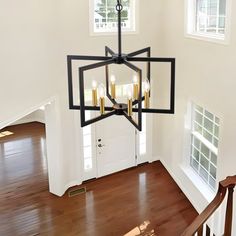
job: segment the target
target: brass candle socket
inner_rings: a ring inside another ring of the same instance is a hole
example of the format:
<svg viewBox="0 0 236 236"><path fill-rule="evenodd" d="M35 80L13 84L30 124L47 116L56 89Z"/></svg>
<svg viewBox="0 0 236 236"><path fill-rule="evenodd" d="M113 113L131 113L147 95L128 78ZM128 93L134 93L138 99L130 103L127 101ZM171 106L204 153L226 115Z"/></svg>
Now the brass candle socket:
<svg viewBox="0 0 236 236"><path fill-rule="evenodd" d="M150 92L146 92L145 90L145 96L144 105L147 110L150 106Z"/></svg>
<svg viewBox="0 0 236 236"><path fill-rule="evenodd" d="M100 111L101 115L104 115L105 113L105 99L106 98L102 97L100 99Z"/></svg>
<svg viewBox="0 0 236 236"><path fill-rule="evenodd" d="M111 85L111 95L112 99L115 99L116 97L116 86L113 82Z"/></svg>
<svg viewBox="0 0 236 236"><path fill-rule="evenodd" d="M132 99L128 99L128 116L132 116L133 113L132 108Z"/></svg>
<svg viewBox="0 0 236 236"><path fill-rule="evenodd" d="M138 84L133 84L133 96L134 100L138 100L139 96L139 88Z"/></svg>
<svg viewBox="0 0 236 236"><path fill-rule="evenodd" d="M92 104L93 106L97 106L98 103L97 98L97 89L93 89L92 92Z"/></svg>

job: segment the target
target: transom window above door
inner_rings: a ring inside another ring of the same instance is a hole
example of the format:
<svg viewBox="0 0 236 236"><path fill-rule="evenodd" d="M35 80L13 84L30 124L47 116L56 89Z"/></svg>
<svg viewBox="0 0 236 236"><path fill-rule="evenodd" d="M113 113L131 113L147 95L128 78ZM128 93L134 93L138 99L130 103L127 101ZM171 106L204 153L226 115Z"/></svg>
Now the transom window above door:
<svg viewBox="0 0 236 236"><path fill-rule="evenodd" d="M187 35L196 37L200 39L204 39L217 42L226 42L229 37L229 28L230 12L230 8L231 0L187 0L188 4L187 9L187 25L186 23L187 31Z"/></svg>
<svg viewBox="0 0 236 236"><path fill-rule="evenodd" d="M90 0L90 28L91 34L108 34L117 32L117 12L116 10L117 0ZM136 16L137 4L137 0L122 0L123 8L122 14L121 16L122 26L122 30L125 32L135 32L137 27L136 26Z"/></svg>

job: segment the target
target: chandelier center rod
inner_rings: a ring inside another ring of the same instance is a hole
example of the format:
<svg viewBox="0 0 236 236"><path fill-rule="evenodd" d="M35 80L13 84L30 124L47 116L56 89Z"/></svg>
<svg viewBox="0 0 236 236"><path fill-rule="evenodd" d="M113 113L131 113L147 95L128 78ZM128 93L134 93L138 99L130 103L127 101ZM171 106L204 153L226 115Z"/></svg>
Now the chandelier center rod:
<svg viewBox="0 0 236 236"><path fill-rule="evenodd" d="M123 5L121 4L121 0L117 0L116 11L117 9L118 15L118 56L121 57L122 55L122 40L121 36L122 32L121 21L121 13L123 9Z"/></svg>

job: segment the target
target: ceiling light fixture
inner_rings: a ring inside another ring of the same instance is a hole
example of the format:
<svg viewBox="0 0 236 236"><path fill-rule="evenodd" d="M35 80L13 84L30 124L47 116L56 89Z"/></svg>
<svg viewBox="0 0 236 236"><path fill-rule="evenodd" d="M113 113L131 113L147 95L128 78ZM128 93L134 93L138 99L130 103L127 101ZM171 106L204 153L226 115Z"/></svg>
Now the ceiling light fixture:
<svg viewBox="0 0 236 236"><path fill-rule="evenodd" d="M121 23L121 13L123 9L123 5L121 4L121 0L117 0L116 8L118 17L118 53L116 53L107 46L105 48L105 56L67 55L68 78L69 100L69 108L75 110L80 110L81 118L81 128L111 116L114 115L124 115L138 130L142 131L142 113L151 113L174 114L175 104L175 58L167 58L151 57L151 48L149 47L127 54L122 54ZM154 109L150 108L150 94L151 62L171 63L170 90L170 105L169 109ZM109 64L122 64L128 67L136 73L133 79L133 84L127 88L127 103L118 103L116 100L116 78L113 74L109 80ZM85 100L84 73L89 70L95 69L96 68L105 67L106 87L102 84L98 85L96 81L92 81L92 106L85 105ZM85 61L89 60L94 61L101 61L96 63L79 67L79 81L80 105L74 105L72 70L72 61ZM142 62L147 63L147 75L144 84L142 82L142 70L131 62ZM88 120L85 119L85 110L96 111L100 111L100 116ZM107 97L113 105L113 107L105 106L105 97ZM138 113L137 121L133 118L133 113ZM138 55L146 53L148 57L137 57Z"/></svg>

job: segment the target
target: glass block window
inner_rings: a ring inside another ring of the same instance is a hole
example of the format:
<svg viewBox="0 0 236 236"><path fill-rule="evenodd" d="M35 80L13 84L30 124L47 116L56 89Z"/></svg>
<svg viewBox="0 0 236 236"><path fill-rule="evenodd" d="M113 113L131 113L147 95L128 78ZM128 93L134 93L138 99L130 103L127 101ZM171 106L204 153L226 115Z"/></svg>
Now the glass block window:
<svg viewBox="0 0 236 236"><path fill-rule="evenodd" d="M87 126L86 125L83 129L83 145L84 163L84 170L87 171L91 170L93 168L92 155L92 132L91 125ZM89 111L87 111L85 112L86 120L91 119L91 112Z"/></svg>
<svg viewBox="0 0 236 236"><path fill-rule="evenodd" d="M198 174L211 188L216 189L217 162L218 149L219 137L219 129L220 121L218 117L213 114L202 107L194 104L193 109L192 131L191 144L191 153L190 162L191 166Z"/></svg>
<svg viewBox="0 0 236 236"><path fill-rule="evenodd" d="M117 0L92 0L93 2L92 22L93 26L93 32L96 33L113 32L117 32L117 12L116 10ZM133 0L123 0L122 2L123 8L121 18L122 29L125 31L135 31L135 1Z"/></svg>

